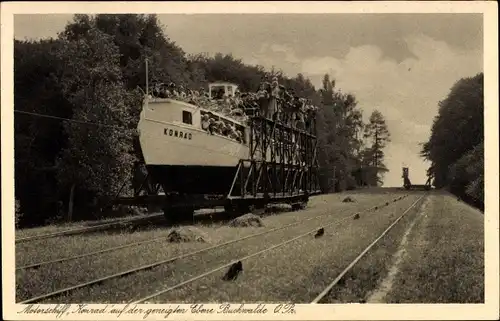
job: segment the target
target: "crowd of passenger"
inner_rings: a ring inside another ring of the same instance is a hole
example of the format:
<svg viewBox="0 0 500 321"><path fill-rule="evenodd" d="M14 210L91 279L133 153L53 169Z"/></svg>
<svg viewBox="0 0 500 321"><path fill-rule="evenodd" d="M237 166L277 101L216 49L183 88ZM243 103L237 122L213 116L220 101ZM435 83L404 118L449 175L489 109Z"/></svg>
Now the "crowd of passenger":
<svg viewBox="0 0 500 321"><path fill-rule="evenodd" d="M189 89L181 85L177 87L174 83L154 85L151 91L152 96L162 98L169 98L179 100L199 106L209 111L221 114L244 124L249 116L260 114L270 119L307 131L312 128L317 108L309 100L297 97L293 91L278 84L278 79L274 77L271 83L262 81L257 92L242 93L237 89L233 95L226 95L223 89L212 91L212 98L204 88L197 90ZM202 120L207 124L206 129L212 133L217 133L240 140L242 133L238 130L234 130L234 125L226 124L221 120L206 114Z"/></svg>
<svg viewBox="0 0 500 321"><path fill-rule="evenodd" d="M201 118L202 128L207 131L211 134L217 134L235 140L239 142L244 142L244 135L243 128L236 128L236 124L228 122L221 119L215 115L210 113L204 113Z"/></svg>

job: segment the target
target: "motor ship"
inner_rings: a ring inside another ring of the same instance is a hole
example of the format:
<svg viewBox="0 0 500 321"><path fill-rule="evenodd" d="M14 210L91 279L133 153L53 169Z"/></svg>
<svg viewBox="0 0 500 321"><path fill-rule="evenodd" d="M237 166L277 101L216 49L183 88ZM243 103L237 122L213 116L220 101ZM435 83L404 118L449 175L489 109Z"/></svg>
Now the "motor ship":
<svg viewBox="0 0 500 321"><path fill-rule="evenodd" d="M159 98L147 95L145 99L138 124L139 140L142 153L148 173L160 184L165 192L172 191L191 194L218 194L226 192L234 176L238 162L249 157L249 129L246 123L213 110L172 98ZM239 132L239 136L224 135L218 132L211 132L204 120L207 116L216 121L222 122ZM222 90L227 97L233 96L239 87L235 84L222 82L209 83L209 94L211 98Z"/></svg>

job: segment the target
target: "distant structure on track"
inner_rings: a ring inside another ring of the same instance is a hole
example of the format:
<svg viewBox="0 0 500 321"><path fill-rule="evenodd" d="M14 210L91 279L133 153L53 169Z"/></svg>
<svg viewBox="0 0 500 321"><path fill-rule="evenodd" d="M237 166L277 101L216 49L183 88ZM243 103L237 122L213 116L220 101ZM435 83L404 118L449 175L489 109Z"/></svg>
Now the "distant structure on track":
<svg viewBox="0 0 500 321"><path fill-rule="evenodd" d="M190 99L176 91L174 84L160 90L155 89L153 93L164 92L161 98L149 93L148 84L138 126L139 144L145 169L144 178L134 197L119 197L116 203L140 205L157 204L162 206L166 218L171 221L190 220L196 209L223 205L227 211L242 213L261 208L271 203L290 203L295 210L305 207L311 194L319 194L318 167L315 110L305 99L293 97L273 78L272 83L263 83L257 93L240 94L236 84L224 82L211 83L207 94L191 92ZM145 195L141 195L141 191L146 191Z"/></svg>
<svg viewBox="0 0 500 321"><path fill-rule="evenodd" d="M431 188L431 183L432 177L429 171L428 172L428 178L426 182L426 184L422 185L423 184L415 185L417 184L412 184L409 178L409 168L407 167L403 167L403 172L402 176L403 180L403 184L404 188L408 190L411 189L419 189L430 190Z"/></svg>

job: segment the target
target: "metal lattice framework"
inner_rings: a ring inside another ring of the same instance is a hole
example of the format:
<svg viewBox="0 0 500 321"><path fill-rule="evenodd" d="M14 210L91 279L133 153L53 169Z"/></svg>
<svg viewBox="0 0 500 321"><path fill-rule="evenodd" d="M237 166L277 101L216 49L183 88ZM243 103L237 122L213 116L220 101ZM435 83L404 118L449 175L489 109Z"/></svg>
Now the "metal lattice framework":
<svg viewBox="0 0 500 321"><path fill-rule="evenodd" d="M250 121L250 155L249 159L240 160L234 180L228 195L229 199L254 198L287 198L310 195L319 192L317 149L317 138L309 132L291 127L282 123L270 120L262 116L255 116Z"/></svg>

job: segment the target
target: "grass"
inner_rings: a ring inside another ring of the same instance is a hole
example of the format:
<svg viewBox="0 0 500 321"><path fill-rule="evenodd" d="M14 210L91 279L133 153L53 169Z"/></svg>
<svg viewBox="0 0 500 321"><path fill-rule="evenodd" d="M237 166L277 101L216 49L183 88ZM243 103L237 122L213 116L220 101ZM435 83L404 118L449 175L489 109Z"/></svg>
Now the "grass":
<svg viewBox="0 0 500 321"><path fill-rule="evenodd" d="M344 217L360 209L382 204L378 211L361 214L360 220L349 220L333 228L327 228L322 238L306 237L243 262L244 270L236 282L223 282L221 278L226 269L152 299L153 303L174 302L283 302L308 303L422 193L412 192L410 197L397 202L384 203L407 193L398 191L371 193L358 192L318 196L312 199L306 210L264 217L265 228L232 228L219 224L197 227L209 237L211 244L188 243L172 244L161 241L112 253L59 264L37 270L17 272L17 300L106 275L204 247L295 222L324 213L332 213L331 218ZM411 223L415 222L409 234L403 258L389 290L381 301L391 303L484 303L484 244L483 215L455 198L434 192L421 215L416 209L410 212L346 275L326 298L326 302L337 303L357 302L367 299L374 290L380 289L380 282L385 279L394 262L393 256L400 248L401 240ZM325 219L317 219L282 231L271 233L207 252L150 270L75 291L65 296L52 299L42 303L114 303L137 299L186 280L238 258L269 247L318 227ZM163 227L147 231L113 234L100 233L43 240L16 245L17 262L27 262L85 252L167 234L168 230ZM357 203L341 203L342 198L351 195Z"/></svg>
<svg viewBox="0 0 500 321"><path fill-rule="evenodd" d="M321 238L305 237L296 241L243 262L244 272L236 282L224 282L220 279L226 270L219 271L211 275L180 288L164 294L150 301L154 303L178 302L281 302L308 303L365 247L405 208L411 204L415 197L410 197L401 202L381 207L379 211L362 214L360 220L348 220L341 224L325 229L325 235Z"/></svg>
<svg viewBox="0 0 500 321"><path fill-rule="evenodd" d="M83 228L91 227L103 224L116 223L129 220L134 219L146 218L150 216L160 214L158 213L150 213L152 214L138 215L133 215L125 216L117 218L116 217L107 219L86 221L66 222L44 226L31 228L20 229L16 229L15 233L16 235L16 239L19 239L29 237L38 236L55 233L76 229Z"/></svg>
<svg viewBox="0 0 500 321"><path fill-rule="evenodd" d="M163 265L151 270L143 271L125 278L111 280L107 283L93 289L83 289L80 291L76 291L66 298L70 302L78 302L91 299L92 302L120 302L144 296L149 294L165 286L171 286L197 275L203 273L212 268L231 261L238 257L250 254L263 249L274 244L280 243L290 235L296 235L314 227L316 224L309 222L301 226L279 231L226 246L222 248L211 250L192 257L182 259L167 265ZM110 295L102 292L103 289L112 288L114 292Z"/></svg>
<svg viewBox="0 0 500 321"><path fill-rule="evenodd" d="M316 216L322 213L332 213L332 217L345 216L357 210L379 204L387 199L387 195L361 195L355 197L358 203L340 203L341 195L325 195L314 199L307 210L264 217L265 228L231 228L223 226L198 227L212 240L211 244L188 243L184 244L151 243L147 245L89 258L67 262L33 271L20 271L17 276L17 295L20 300L92 279L171 257L181 253L185 253L219 243L302 220L306 217ZM64 297L54 298L53 302L119 302L135 295L145 295L156 289L161 280L167 279L174 284L187 277L204 272L211 266L217 266L226 260L230 261L236 257L259 250L286 238L295 236L316 226L319 220L313 220L295 227L246 240L220 249L208 252L147 271L107 282L94 287L77 290ZM108 236L107 246L111 241L124 243L125 235ZM94 238L87 236L80 236L80 240L73 241L75 247ZM105 241L106 236L102 235L102 239L92 246ZM67 239L76 239L75 235ZM67 249L74 248L70 245Z"/></svg>
<svg viewBox="0 0 500 321"><path fill-rule="evenodd" d="M420 213L426 206L426 198L418 203L377 243L354 265L352 269L348 271L324 299L321 303L362 303L369 301L368 303L376 303L370 296L380 285L381 281L387 277L388 272L394 264L394 255L400 248L401 241L406 233L409 229L413 230L416 226L411 224L419 219ZM404 212L401 211L393 218L395 219ZM379 297L381 292L376 292Z"/></svg>
<svg viewBox="0 0 500 321"><path fill-rule="evenodd" d="M95 220L59 223L45 226L21 229L15 229L16 239L60 232L75 229L95 226L98 225L125 221L131 219L135 219L141 217L141 216L146 217L151 215L155 215L160 213L150 213L152 214L140 215L132 215L115 218L117 217L99 220ZM355 191L344 192L336 194L328 194L311 197L309 204L309 207L313 207L327 200L330 202L338 202L348 195L356 195L356 199L360 201L366 200L375 197L365 190L353 190ZM207 212L207 210L200 210L197 212Z"/></svg>
<svg viewBox="0 0 500 321"><path fill-rule="evenodd" d="M423 219L418 222L414 233L410 234L410 242L407 250L408 254L395 281L393 291L389 292L386 301L387 303L484 303L484 216L478 211L448 195L432 196L429 209Z"/></svg>
<svg viewBox="0 0 500 321"><path fill-rule="evenodd" d="M215 244L220 243L268 229L281 226L299 221L306 217L316 216L321 212L337 212L341 214L345 210L365 208L378 204L385 200L384 196L358 195L355 198L359 203L341 203L340 200L346 195L337 194L333 195L324 195L314 198L306 210L269 216L264 218L265 228L231 228L215 224L211 226L197 226L200 230L210 237L211 244L190 243L180 244L171 244L164 241L159 241L103 254L41 267L36 270L17 271L16 276L16 285L17 299L22 300L107 275L175 256L182 253L186 253ZM167 235L168 229L157 228L153 230L129 234L125 233L112 234L100 233L60 237L18 244L16 249L17 263L23 265L92 251ZM95 291L90 289L93 294L87 292L86 288L75 292L76 302L94 297ZM188 265L195 263L197 272L205 266L199 264L199 258L186 259ZM113 288L113 284L95 287L105 294ZM260 245L265 244L260 236L245 242L253 242ZM218 253L212 254L213 260L217 261L219 255L227 255L222 248ZM246 246L237 242L234 246L236 252L238 247ZM122 295L130 295L129 287ZM120 298L120 293L111 296L111 298ZM124 278L126 282L130 282L129 278Z"/></svg>
<svg viewBox="0 0 500 321"><path fill-rule="evenodd" d="M157 237L166 236L170 229L159 224L144 229L137 232L131 233L125 228L119 228L108 231L93 232L88 234L65 236L44 239L16 244L16 265L21 266L54 259L82 254L122 245L146 240ZM323 195L312 199L307 209L299 212L290 212L267 216L264 220L267 228L272 228L296 222L306 217L317 215L317 211L323 211L327 209L333 211L340 211L344 209L357 208L366 204L367 207L377 200L382 199L381 196L360 195L355 198L361 203L357 206L340 202L343 197L339 194L332 195ZM225 227L223 222L206 225L196 225L200 230L210 235L214 235L216 241L218 238L218 228ZM233 229L228 229L234 233L226 232L221 235L223 240L227 240L238 236L240 231ZM243 233L248 230L242 229Z"/></svg>

